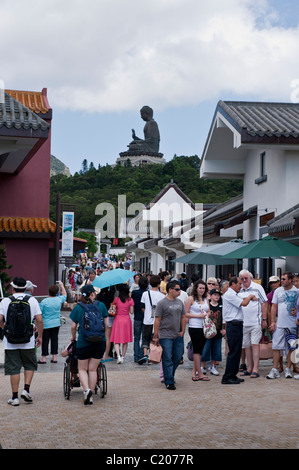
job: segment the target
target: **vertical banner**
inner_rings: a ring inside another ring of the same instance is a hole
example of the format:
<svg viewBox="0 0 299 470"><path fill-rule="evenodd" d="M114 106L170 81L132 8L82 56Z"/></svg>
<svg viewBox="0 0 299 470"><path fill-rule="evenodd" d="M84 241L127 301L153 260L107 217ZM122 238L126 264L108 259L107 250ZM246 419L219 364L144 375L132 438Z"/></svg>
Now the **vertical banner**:
<svg viewBox="0 0 299 470"><path fill-rule="evenodd" d="M61 256L73 256L73 243L74 221L74 212L63 212L62 219L62 249Z"/></svg>

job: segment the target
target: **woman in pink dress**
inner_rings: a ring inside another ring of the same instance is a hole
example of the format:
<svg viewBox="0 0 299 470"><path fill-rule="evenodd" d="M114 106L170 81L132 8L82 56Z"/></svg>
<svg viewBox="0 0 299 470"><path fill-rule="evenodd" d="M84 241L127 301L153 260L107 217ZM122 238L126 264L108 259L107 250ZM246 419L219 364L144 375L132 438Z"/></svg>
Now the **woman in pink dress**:
<svg viewBox="0 0 299 470"><path fill-rule="evenodd" d="M128 343L133 341L132 326L130 315L134 313L134 303L133 299L129 296L129 286L126 284L122 284L118 286L119 296L114 299L113 303L117 304L116 305L116 315L113 323L111 336L110 340L114 343L115 350L117 355L117 363L123 363L127 349ZM120 354L120 345L122 345L122 354Z"/></svg>

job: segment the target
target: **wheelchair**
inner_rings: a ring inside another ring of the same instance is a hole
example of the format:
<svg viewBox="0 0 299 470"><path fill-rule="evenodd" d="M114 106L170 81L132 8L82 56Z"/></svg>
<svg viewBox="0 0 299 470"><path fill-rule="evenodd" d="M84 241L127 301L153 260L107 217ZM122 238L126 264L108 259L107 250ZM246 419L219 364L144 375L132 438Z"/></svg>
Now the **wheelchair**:
<svg viewBox="0 0 299 470"><path fill-rule="evenodd" d="M71 390L75 387L80 387L80 384L78 374L78 360L76 354L75 347L75 343L72 343L70 348L68 352L69 354L64 364L63 379L63 390L65 398L69 401ZM96 386L94 392L97 395L99 391L100 398L104 398L107 393L107 374L106 367L104 363L100 361L97 368L97 379Z"/></svg>

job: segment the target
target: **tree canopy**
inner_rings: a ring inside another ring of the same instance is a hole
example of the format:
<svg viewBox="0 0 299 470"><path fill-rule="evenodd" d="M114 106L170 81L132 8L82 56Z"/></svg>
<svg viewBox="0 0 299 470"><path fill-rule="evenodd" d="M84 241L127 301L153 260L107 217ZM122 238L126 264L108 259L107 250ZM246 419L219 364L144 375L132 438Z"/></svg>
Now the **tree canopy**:
<svg viewBox="0 0 299 470"><path fill-rule="evenodd" d="M100 166L96 169L93 163L89 164L85 158L82 163L82 170L69 177L60 174L51 177L50 208L50 218L55 221L56 213L56 194L61 193L61 202L76 205L75 214L75 228L93 229L99 217L95 215L95 207L102 202L113 204L117 215L118 195L126 195L127 207L134 202L149 204L153 199L166 185L172 181L195 203L220 203L242 193L244 183L240 180L204 180L199 178L200 159L197 155L191 156L175 156L172 160L163 165L155 164L134 167L130 165L122 166L121 164Z"/></svg>

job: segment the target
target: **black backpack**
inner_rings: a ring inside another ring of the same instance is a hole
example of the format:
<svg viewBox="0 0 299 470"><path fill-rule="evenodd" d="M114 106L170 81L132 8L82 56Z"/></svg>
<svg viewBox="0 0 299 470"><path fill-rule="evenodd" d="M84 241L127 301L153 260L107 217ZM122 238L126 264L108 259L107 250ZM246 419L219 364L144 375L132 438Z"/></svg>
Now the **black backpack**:
<svg viewBox="0 0 299 470"><path fill-rule="evenodd" d="M26 295L23 299L16 298L13 296L9 297L11 301L8 307L7 313L6 320L3 332L6 337L8 342L12 344L23 344L29 342L33 334L33 325L32 323L30 306L29 302L30 296Z"/></svg>
<svg viewBox="0 0 299 470"><path fill-rule="evenodd" d="M84 339L90 342L96 342L104 339L105 335L105 325L103 317L99 307L98 303L89 303L85 304L79 301L79 305L84 309L84 314L82 320L80 324L80 330Z"/></svg>

